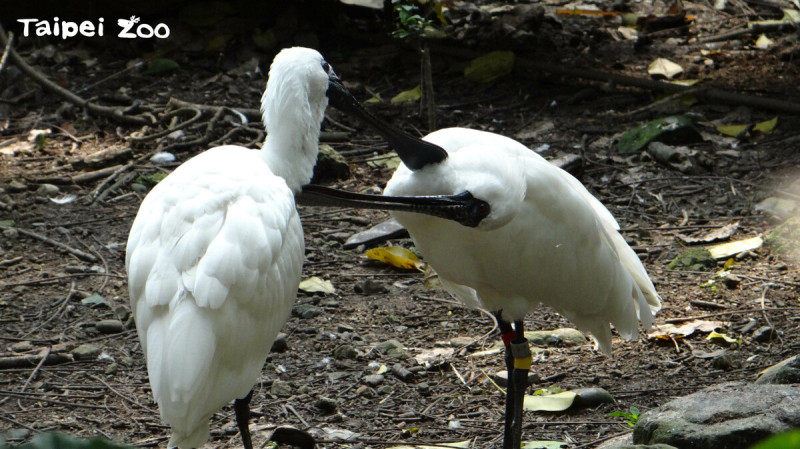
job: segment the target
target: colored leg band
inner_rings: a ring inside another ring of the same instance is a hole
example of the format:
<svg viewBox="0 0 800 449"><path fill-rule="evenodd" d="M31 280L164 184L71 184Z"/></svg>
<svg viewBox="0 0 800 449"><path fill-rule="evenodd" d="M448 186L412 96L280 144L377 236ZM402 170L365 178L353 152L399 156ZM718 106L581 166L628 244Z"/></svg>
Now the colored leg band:
<svg viewBox="0 0 800 449"><path fill-rule="evenodd" d="M524 370L530 370L532 363L532 358L533 357L530 356L523 358L514 358L514 367L515 369Z"/></svg>
<svg viewBox="0 0 800 449"><path fill-rule="evenodd" d="M516 332L512 330L504 333L501 333L501 338L505 346L510 346L512 341L516 336Z"/></svg>
<svg viewBox="0 0 800 449"><path fill-rule="evenodd" d="M520 342L515 342L511 344L511 353L514 359L514 365L515 369L530 370L532 359L530 350L527 339Z"/></svg>

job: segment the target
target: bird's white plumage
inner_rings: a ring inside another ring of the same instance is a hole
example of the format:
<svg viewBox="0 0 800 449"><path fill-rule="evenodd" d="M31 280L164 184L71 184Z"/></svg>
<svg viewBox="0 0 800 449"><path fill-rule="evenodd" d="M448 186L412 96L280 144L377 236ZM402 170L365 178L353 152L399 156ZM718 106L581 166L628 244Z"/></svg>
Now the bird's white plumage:
<svg viewBox="0 0 800 449"><path fill-rule="evenodd" d="M290 314L299 282L304 251L302 229L292 194L309 181L318 150L319 127L325 110L328 75L322 66L323 59L316 51L296 48L283 51L274 59L262 105L268 136L261 152L231 145L213 148L187 161L153 188L143 201L129 235L126 260L132 309L147 364L151 387L163 420L173 428L169 447L200 447L208 440L210 416L233 399L245 397L257 380L273 341Z"/></svg>
<svg viewBox="0 0 800 449"><path fill-rule="evenodd" d="M453 194L466 190L491 205L491 214L475 229L433 217L394 212L395 218L408 229L418 248L436 271L448 291L467 304L503 312L503 319L514 322L541 303L550 305L580 328L591 332L604 352L611 353L610 322L626 338L637 338L640 318L646 328L653 323L653 315L660 307L660 300L640 260L618 232L619 226L609 211L576 179L518 142L492 133L460 128L448 128L431 133L424 139L443 147L450 155L444 161L413 172L401 164L384 190L386 195L422 195Z"/></svg>

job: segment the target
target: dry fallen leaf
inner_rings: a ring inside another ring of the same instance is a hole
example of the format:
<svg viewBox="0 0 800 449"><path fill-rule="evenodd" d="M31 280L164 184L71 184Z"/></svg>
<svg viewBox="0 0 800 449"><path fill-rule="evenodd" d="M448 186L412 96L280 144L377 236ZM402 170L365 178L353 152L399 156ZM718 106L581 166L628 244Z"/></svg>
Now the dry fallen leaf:
<svg viewBox="0 0 800 449"><path fill-rule="evenodd" d="M684 244L709 243L716 241L728 239L735 233L738 228L739 222L737 222L712 230L698 237L687 236L679 233L677 236Z"/></svg>
<svg viewBox="0 0 800 449"><path fill-rule="evenodd" d="M662 77L667 79L671 79L684 72L681 66L665 58L657 58L648 66L648 74L654 77Z"/></svg>
<svg viewBox="0 0 800 449"><path fill-rule="evenodd" d="M653 331L648 334L648 338L658 338L685 337L697 332L712 332L717 328L721 327L723 323L719 321L694 320L680 326L676 326L670 323L659 325Z"/></svg>
<svg viewBox="0 0 800 449"><path fill-rule="evenodd" d="M332 284L329 280L324 280L315 276L309 278L300 282L299 289L305 292L310 293L320 292L325 293L335 293L335 289Z"/></svg>
<svg viewBox="0 0 800 449"><path fill-rule="evenodd" d="M578 394L571 391L565 391L559 393L547 395L525 395L523 409L530 411L562 411L568 409L573 403Z"/></svg>
<svg viewBox="0 0 800 449"><path fill-rule="evenodd" d="M717 245L707 248L711 255L715 259L725 259L743 252L759 248L763 245L763 239L761 235L747 239L729 242Z"/></svg>
<svg viewBox="0 0 800 449"><path fill-rule="evenodd" d="M435 348L424 350L419 354L414 357L415 361L419 364L429 368L443 364L448 359L452 357L454 353L454 348Z"/></svg>

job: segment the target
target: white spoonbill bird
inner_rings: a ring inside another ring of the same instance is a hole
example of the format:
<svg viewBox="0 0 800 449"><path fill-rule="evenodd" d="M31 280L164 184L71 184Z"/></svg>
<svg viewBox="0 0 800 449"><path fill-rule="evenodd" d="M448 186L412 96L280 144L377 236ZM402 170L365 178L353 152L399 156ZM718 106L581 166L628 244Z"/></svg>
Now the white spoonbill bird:
<svg viewBox="0 0 800 449"><path fill-rule="evenodd" d="M209 418L233 399L236 418L245 448L252 449L248 426L250 391L259 375L273 341L290 314L299 283L304 250L303 234L293 195L310 180L317 156L320 127L330 92L342 90L336 98L350 98L334 72L318 52L302 47L282 50L273 61L261 107L268 135L261 151L234 146L214 147L187 161L152 189L143 201L131 229L127 245L126 265L132 309L147 365L150 384L162 418L172 429L169 447L197 448L209 438ZM474 227L485 214L486 205L466 192L447 198L385 198L379 195L349 198L346 193L312 191L311 199L317 204L328 195L334 204L417 211L459 220Z"/></svg>
<svg viewBox="0 0 800 449"><path fill-rule="evenodd" d="M528 344L524 337L523 320L526 314L540 304L549 305L580 328L591 332L604 353L611 354L611 323L624 338L638 338L639 320L648 329L661 305L661 301L642 263L618 231L619 226L612 214L575 178L518 142L498 134L463 128L443 129L429 134L415 146L398 130L365 113L357 102L350 101L346 107L378 130L397 151L403 161L385 188L385 195L445 195L467 190L488 204L489 214L475 227L466 227L433 217L396 212L391 213L409 232L417 247L437 273L445 289L466 304L491 310L497 318L506 350L508 380L504 449L520 449L523 398L531 361ZM402 146L392 143L402 140Z"/></svg>

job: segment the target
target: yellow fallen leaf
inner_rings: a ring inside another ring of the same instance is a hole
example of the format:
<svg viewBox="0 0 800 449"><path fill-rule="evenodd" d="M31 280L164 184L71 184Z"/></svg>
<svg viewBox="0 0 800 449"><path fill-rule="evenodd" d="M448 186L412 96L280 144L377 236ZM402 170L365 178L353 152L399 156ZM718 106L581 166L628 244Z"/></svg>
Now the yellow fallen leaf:
<svg viewBox="0 0 800 449"><path fill-rule="evenodd" d="M755 47L759 49L768 49L770 45L771 45L775 42L769 38L764 34L761 34L758 38L755 43Z"/></svg>
<svg viewBox="0 0 800 449"><path fill-rule="evenodd" d="M721 334L714 331L710 333L706 339L718 345L727 347L735 344L739 344L741 340L734 338L730 337L724 334Z"/></svg>
<svg viewBox="0 0 800 449"><path fill-rule="evenodd" d="M424 264L416 255L410 251L402 247L396 246L390 246L388 247L374 248L367 251L363 254L368 258L384 262L399 268L410 269L417 269L423 272Z"/></svg>
<svg viewBox="0 0 800 449"><path fill-rule="evenodd" d="M765 134L769 134L775 127L777 124L778 118L777 116L772 119L758 123L753 127L753 130L761 132Z"/></svg>
<svg viewBox="0 0 800 449"><path fill-rule="evenodd" d="M567 409L572 405L577 394L571 391L564 391L564 392L548 395L525 395L523 409L530 411L562 411Z"/></svg>
<svg viewBox="0 0 800 449"><path fill-rule="evenodd" d="M656 58L648 67L648 74L655 77L663 77L667 79L671 79L680 74L683 73L683 68L679 65L665 58Z"/></svg>
<svg viewBox="0 0 800 449"><path fill-rule="evenodd" d="M391 104L406 104L415 102L421 98L421 89L419 85L415 87L415 88L401 92L395 96L390 100Z"/></svg>
<svg viewBox="0 0 800 449"><path fill-rule="evenodd" d="M746 131L749 125L718 125L716 127L717 131L724 135L732 137L736 137Z"/></svg>
<svg viewBox="0 0 800 449"><path fill-rule="evenodd" d="M335 293L335 289L332 284L329 280L324 280L315 276L309 278L300 282L299 287L300 290L310 293L321 292L330 294Z"/></svg>
<svg viewBox="0 0 800 449"><path fill-rule="evenodd" d="M439 449L443 448L464 449L471 447L472 440L465 440L467 441L455 442L448 442L436 443L436 446L419 445L413 446L406 445L396 446L389 447L388 449Z"/></svg>
<svg viewBox="0 0 800 449"><path fill-rule="evenodd" d="M380 103L382 100L381 95L378 93L369 99L364 101L364 103Z"/></svg>
<svg viewBox="0 0 800 449"><path fill-rule="evenodd" d="M777 124L778 118L777 116L772 119L758 123L754 125L747 124L739 125L722 125L716 126L717 131L725 135L733 137L737 137L743 133L747 136L749 136L751 131L758 131L765 134L772 132Z"/></svg>
<svg viewBox="0 0 800 449"><path fill-rule="evenodd" d="M763 245L763 239L761 235L747 239L729 242L713 246L707 248L710 253L712 258L717 259L725 259L729 257L734 256L745 251L751 250L759 248Z"/></svg>

